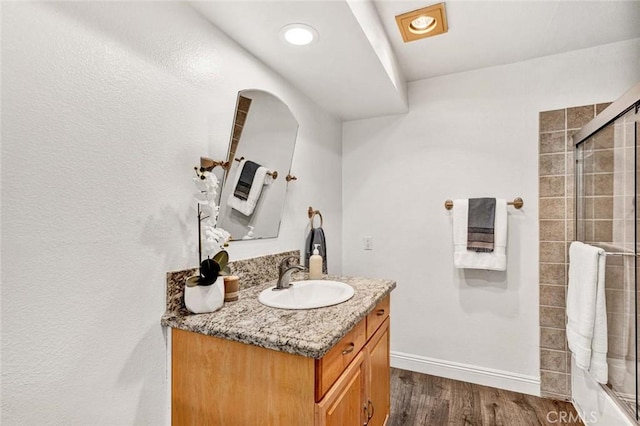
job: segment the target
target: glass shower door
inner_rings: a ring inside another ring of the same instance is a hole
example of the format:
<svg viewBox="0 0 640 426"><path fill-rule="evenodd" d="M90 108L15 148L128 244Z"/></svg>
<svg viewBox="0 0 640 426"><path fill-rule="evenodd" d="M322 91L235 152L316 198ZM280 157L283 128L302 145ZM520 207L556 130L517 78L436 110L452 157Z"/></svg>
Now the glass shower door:
<svg viewBox="0 0 640 426"><path fill-rule="evenodd" d="M639 235L637 212L639 207L637 193L637 181L639 160L637 147L638 115L634 108L607 125L576 146L576 240L603 248L607 252L605 285L607 313L609 379L607 388L637 421L638 417L638 346L637 342L638 316L637 260Z"/></svg>

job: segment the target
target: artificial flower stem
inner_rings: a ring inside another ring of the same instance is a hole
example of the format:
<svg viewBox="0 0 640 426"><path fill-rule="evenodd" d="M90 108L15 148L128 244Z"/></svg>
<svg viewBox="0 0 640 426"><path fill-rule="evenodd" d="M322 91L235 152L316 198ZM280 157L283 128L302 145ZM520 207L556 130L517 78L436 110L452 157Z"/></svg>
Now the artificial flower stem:
<svg viewBox="0 0 640 426"><path fill-rule="evenodd" d="M201 230L201 214L200 205L198 202L198 233L199 253L199 260L198 265L200 265L202 261L202 251Z"/></svg>

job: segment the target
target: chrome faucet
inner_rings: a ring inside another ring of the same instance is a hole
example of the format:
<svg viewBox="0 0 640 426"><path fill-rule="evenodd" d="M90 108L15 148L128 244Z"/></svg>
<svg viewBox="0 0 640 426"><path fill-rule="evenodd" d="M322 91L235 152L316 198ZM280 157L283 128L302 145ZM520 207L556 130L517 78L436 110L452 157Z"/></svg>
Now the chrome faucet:
<svg viewBox="0 0 640 426"><path fill-rule="evenodd" d="M295 271L304 271L305 269L302 265L296 264L292 264L292 261L297 261L299 257L295 256L289 256L281 261L279 268L279 278L276 287L272 290L281 290L290 288L291 274Z"/></svg>

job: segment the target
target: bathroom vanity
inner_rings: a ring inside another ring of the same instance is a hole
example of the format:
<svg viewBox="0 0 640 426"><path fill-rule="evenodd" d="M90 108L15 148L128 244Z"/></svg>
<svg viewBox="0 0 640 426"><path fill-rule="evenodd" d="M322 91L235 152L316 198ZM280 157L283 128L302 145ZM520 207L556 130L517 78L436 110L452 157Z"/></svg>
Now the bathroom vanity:
<svg viewBox="0 0 640 426"><path fill-rule="evenodd" d="M330 276L326 278L352 285L355 291L353 298L339 305L307 310L287 310L268 307L259 303L257 297L262 290L276 283L271 282L242 289L238 302L228 303L220 310L211 314L191 315L175 304L169 307L162 320L163 325L172 327L172 372L172 421L173 425L210 424L239 425L385 425L389 414L389 323L390 293L395 287L395 281L348 277Z"/></svg>

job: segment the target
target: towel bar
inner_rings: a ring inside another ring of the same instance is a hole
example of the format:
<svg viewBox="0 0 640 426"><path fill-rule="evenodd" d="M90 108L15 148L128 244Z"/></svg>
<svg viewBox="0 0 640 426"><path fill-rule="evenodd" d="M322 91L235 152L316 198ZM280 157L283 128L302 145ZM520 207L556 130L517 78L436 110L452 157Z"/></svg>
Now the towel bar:
<svg viewBox="0 0 640 426"><path fill-rule="evenodd" d="M276 180L278 176L278 172L276 171L270 172L272 171L268 171L267 174L268 175L272 177L272 179ZM240 162L246 158L243 156L239 158L234 158L234 161Z"/></svg>
<svg viewBox="0 0 640 426"><path fill-rule="evenodd" d="M521 209L523 206L524 202L522 198L518 197L511 202L507 202L507 205L512 205L517 209ZM450 210L453 208L454 204L452 200L446 200L444 204L446 210Z"/></svg>
<svg viewBox="0 0 640 426"><path fill-rule="evenodd" d="M226 161L220 161L214 160L210 158L204 157L200 157L200 166L199 170L196 166L196 171L198 171L198 169L201 174L202 173L206 171L211 171L217 166L221 166L221 167L226 169L226 168L228 164Z"/></svg>

